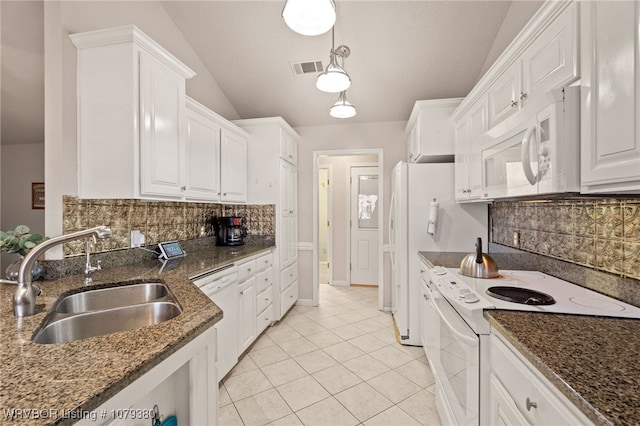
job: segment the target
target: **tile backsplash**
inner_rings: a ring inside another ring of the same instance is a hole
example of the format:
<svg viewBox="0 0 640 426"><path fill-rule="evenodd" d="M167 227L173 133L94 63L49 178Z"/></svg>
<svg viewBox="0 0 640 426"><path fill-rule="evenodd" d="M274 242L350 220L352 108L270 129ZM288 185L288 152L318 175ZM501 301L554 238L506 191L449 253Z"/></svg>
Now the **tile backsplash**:
<svg viewBox="0 0 640 426"><path fill-rule="evenodd" d="M147 201L131 199L80 199L70 196L64 196L63 201L63 234L101 225L110 226L113 234L111 238L96 242L96 252L102 252L130 248L130 231L137 230L143 233L146 239L145 245L152 245L162 241L191 239L214 235L212 218L218 216L245 216L248 234L258 236L275 235L275 206L271 204L265 205L250 205ZM84 244L81 240L64 244L64 257L79 255L84 253Z"/></svg>
<svg viewBox="0 0 640 426"><path fill-rule="evenodd" d="M525 201L496 201L490 206L491 218L491 238L492 242L563 260L598 270L609 272L625 277L640 279L640 198L568 198L563 200Z"/></svg>

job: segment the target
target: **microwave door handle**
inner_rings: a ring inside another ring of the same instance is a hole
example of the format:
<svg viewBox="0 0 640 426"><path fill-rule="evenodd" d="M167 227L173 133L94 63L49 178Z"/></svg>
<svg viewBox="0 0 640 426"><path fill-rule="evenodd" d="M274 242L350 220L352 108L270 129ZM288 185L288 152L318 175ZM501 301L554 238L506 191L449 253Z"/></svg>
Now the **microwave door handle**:
<svg viewBox="0 0 640 426"><path fill-rule="evenodd" d="M450 323L448 319L443 313L437 303L437 300L432 293L431 303L437 313L439 317L444 323L461 341L469 346L474 347L478 346L478 341L463 334L459 331Z"/></svg>
<svg viewBox="0 0 640 426"><path fill-rule="evenodd" d="M531 139L535 137L536 126L532 126L527 129L522 140L521 149L521 162L524 174L526 178L531 185L537 184L538 176L534 174L531 166L530 149Z"/></svg>

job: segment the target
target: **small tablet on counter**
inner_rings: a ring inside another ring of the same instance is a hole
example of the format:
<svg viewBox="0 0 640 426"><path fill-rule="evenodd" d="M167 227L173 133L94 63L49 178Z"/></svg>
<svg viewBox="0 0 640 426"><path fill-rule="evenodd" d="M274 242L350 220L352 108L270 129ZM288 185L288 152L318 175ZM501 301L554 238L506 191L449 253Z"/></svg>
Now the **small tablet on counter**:
<svg viewBox="0 0 640 426"><path fill-rule="evenodd" d="M162 242L158 244L158 249L160 250L159 259L170 259L175 258L182 257L186 255L186 253L183 249L178 241L170 241L168 242Z"/></svg>

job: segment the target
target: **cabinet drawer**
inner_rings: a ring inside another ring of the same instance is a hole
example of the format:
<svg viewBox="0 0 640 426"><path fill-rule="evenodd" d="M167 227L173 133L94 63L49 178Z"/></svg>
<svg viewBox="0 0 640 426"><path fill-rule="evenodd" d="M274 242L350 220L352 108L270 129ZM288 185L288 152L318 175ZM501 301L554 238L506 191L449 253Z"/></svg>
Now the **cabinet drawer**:
<svg viewBox="0 0 640 426"><path fill-rule="evenodd" d="M270 253L268 255L262 256L257 259L256 260L256 270L257 272L266 270L268 268L272 266L273 262L273 255L274 254Z"/></svg>
<svg viewBox="0 0 640 426"><path fill-rule="evenodd" d="M534 367L530 366L526 360L519 358L500 338L492 334L491 339L490 356L491 370L512 399L520 413L526 418L528 422L535 425L562 424L591 424L591 422ZM496 396L492 395L492 399Z"/></svg>
<svg viewBox="0 0 640 426"><path fill-rule="evenodd" d="M261 292L257 294L256 309L256 313L261 313L267 307L272 304L273 298L273 293L272 288L270 285L268 288Z"/></svg>
<svg viewBox="0 0 640 426"><path fill-rule="evenodd" d="M285 289L298 279L298 271L297 262L296 262L281 271L280 286L281 290Z"/></svg>
<svg viewBox="0 0 640 426"><path fill-rule="evenodd" d="M273 268L269 267L268 269L257 274L256 278L257 278L256 286L258 294L264 290L268 287L272 285L273 281Z"/></svg>
<svg viewBox="0 0 640 426"><path fill-rule="evenodd" d="M269 305L264 311L257 315L256 320L257 327L256 330L256 336L260 335L264 329L272 323L274 319L273 316L273 305Z"/></svg>
<svg viewBox="0 0 640 426"><path fill-rule="evenodd" d="M298 299L298 282L296 281L281 293L281 317L295 304Z"/></svg>
<svg viewBox="0 0 640 426"><path fill-rule="evenodd" d="M238 265L238 279L241 283L246 280L255 274L256 270L256 261L252 260Z"/></svg>

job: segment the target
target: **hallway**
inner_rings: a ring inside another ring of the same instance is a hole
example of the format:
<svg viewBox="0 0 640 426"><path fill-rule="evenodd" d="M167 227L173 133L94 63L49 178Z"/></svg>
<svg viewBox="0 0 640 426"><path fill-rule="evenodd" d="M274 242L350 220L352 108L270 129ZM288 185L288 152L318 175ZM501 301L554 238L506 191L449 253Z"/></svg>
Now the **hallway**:
<svg viewBox="0 0 640 426"><path fill-rule="evenodd" d="M377 310L378 287L337 287L320 284L320 307L294 306L284 319L258 339L251 350L236 366L220 387L220 425L389 425L440 425L434 398L434 382L422 347L402 346L396 342L391 315Z"/></svg>

